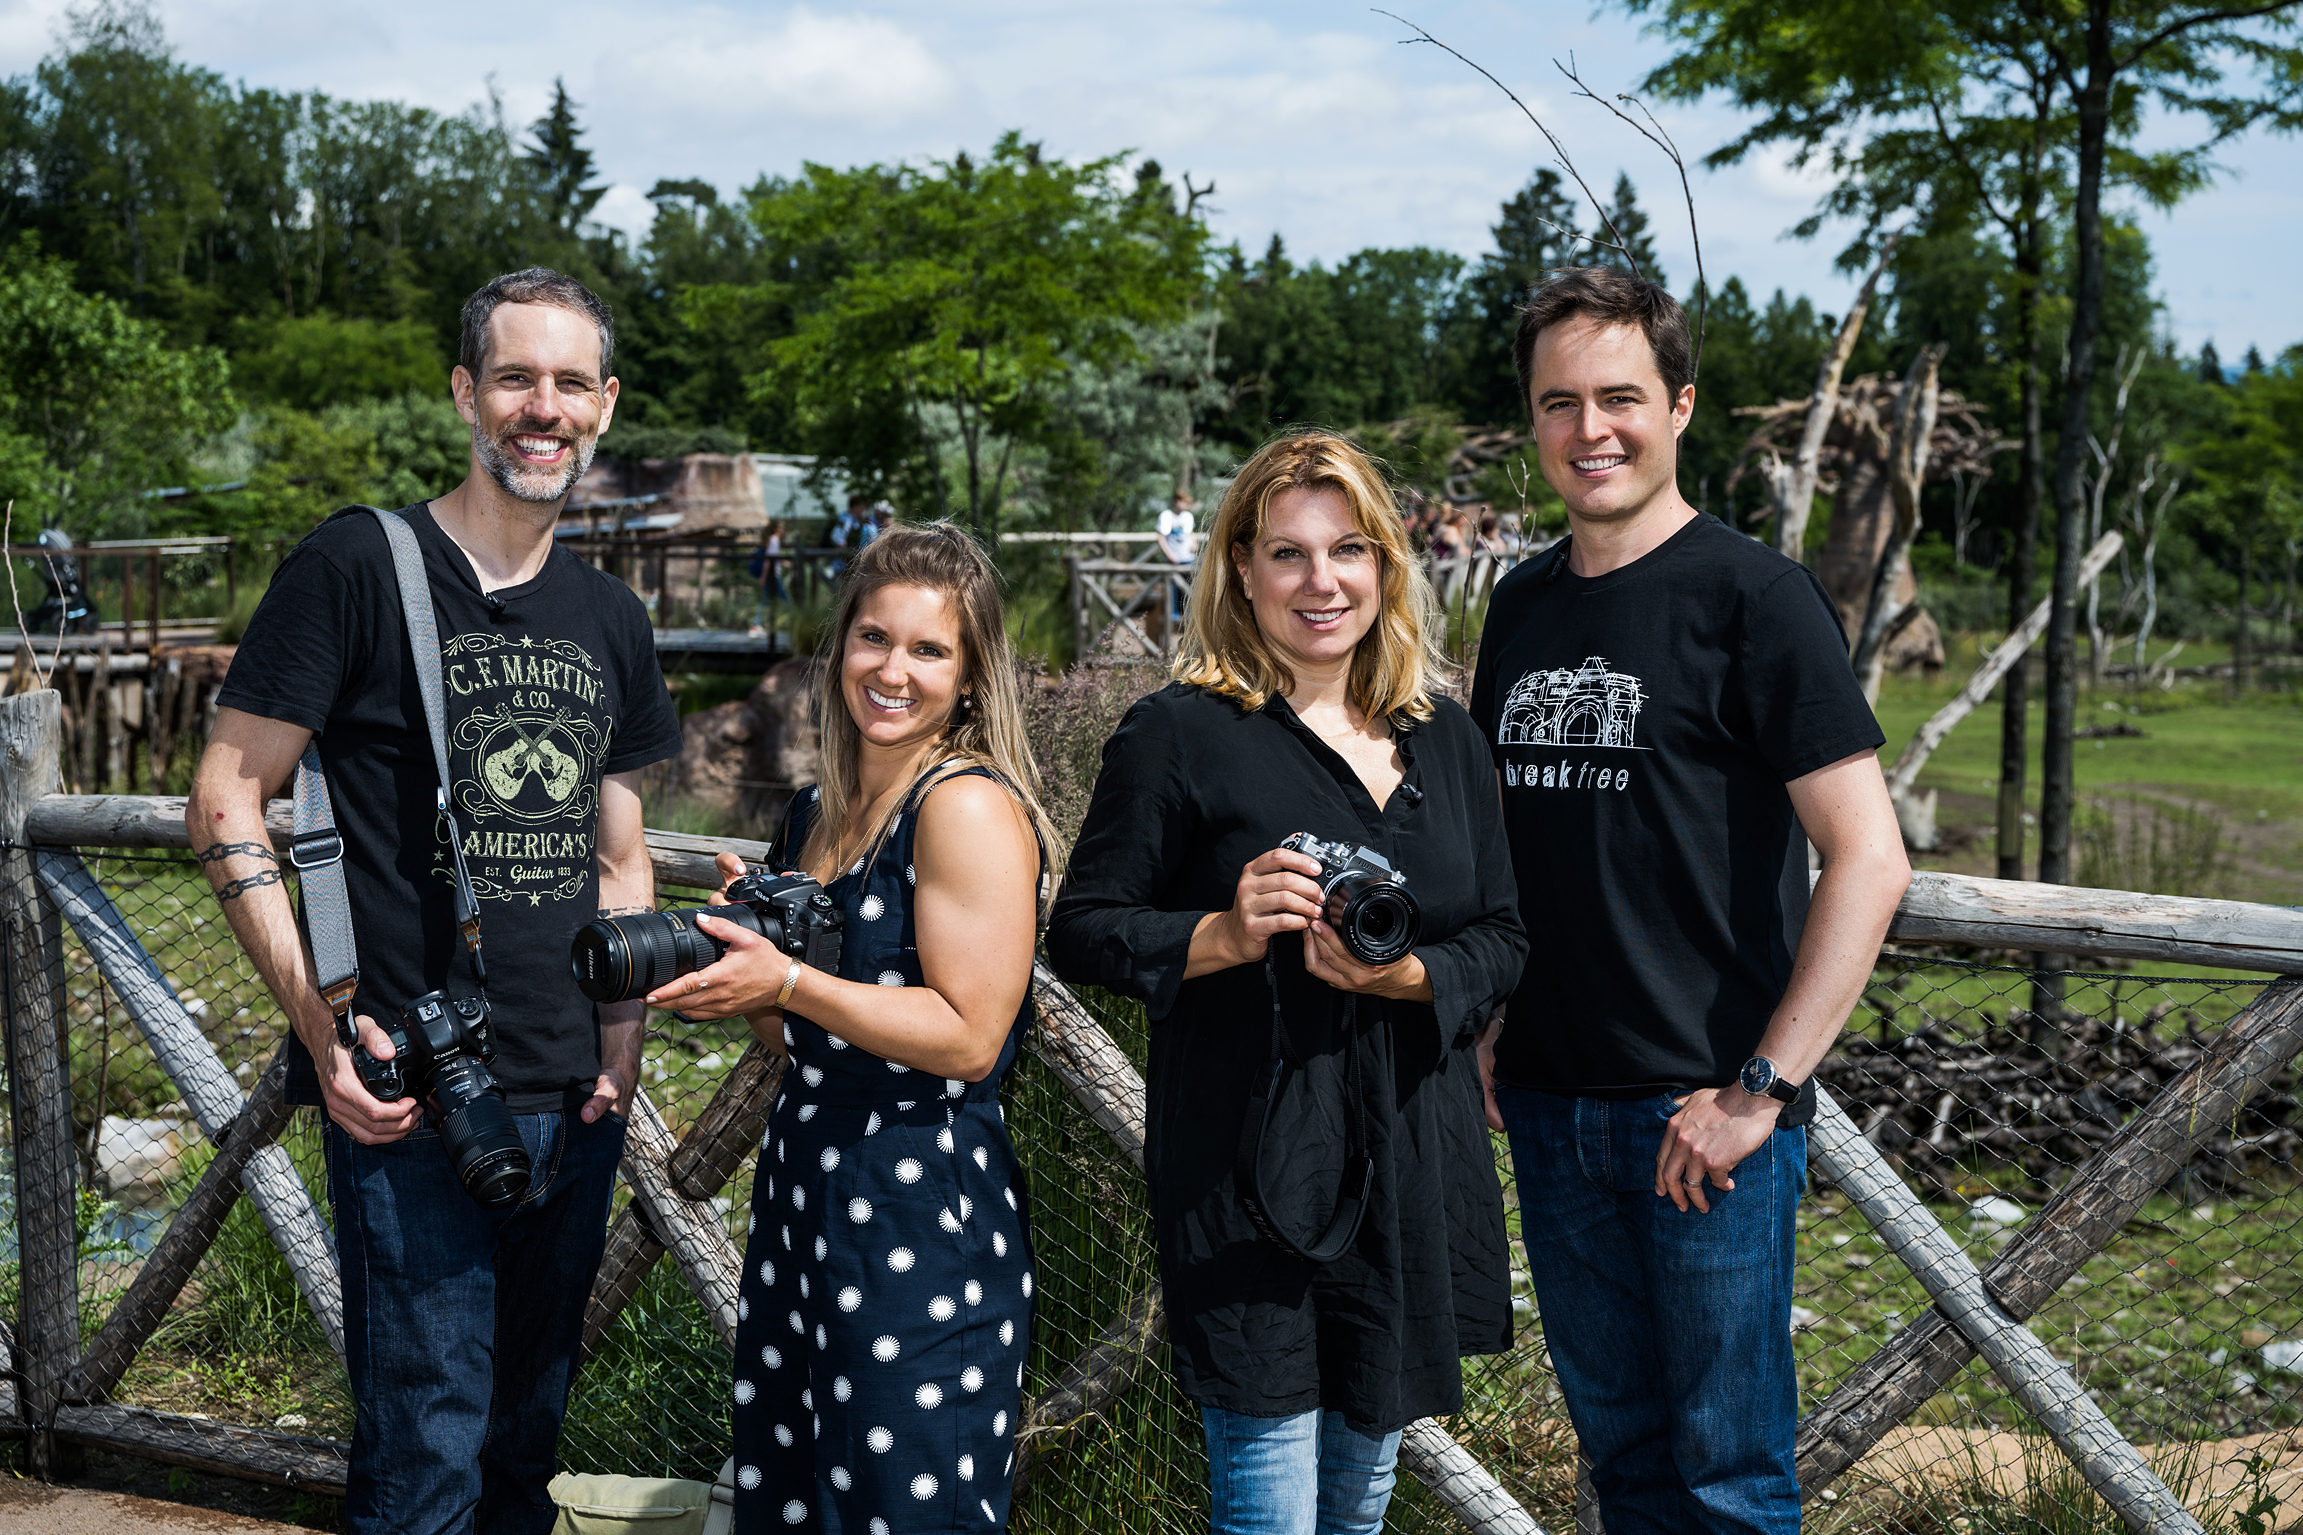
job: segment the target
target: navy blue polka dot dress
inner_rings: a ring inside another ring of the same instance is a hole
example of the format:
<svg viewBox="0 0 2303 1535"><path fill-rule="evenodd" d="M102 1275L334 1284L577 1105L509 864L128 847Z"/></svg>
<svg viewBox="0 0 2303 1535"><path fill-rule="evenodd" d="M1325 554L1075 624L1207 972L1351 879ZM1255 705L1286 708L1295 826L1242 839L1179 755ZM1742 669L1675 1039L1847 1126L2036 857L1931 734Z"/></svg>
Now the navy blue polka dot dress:
<svg viewBox="0 0 2303 1535"><path fill-rule="evenodd" d="M1028 993L993 1072L980 1083L935 1078L882 1059L787 1011L784 1035L792 1062L771 1112L755 1176L734 1366L735 1527L740 1533L797 1529L874 1535L1006 1528L1034 1286L1023 1176L1006 1135L997 1094L1032 1012ZM914 931L912 850L920 790L912 790L870 866L861 861L826 887L845 915L841 977L893 987L923 985ZM802 848L819 799L813 786L796 798L779 849Z"/></svg>

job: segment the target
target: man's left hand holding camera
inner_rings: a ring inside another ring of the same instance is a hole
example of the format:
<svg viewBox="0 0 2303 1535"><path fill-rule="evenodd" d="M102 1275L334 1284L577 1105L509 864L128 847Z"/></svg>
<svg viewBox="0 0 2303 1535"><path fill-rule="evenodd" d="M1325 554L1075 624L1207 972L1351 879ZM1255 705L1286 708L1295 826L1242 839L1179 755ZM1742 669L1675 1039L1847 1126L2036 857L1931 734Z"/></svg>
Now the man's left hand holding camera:
<svg viewBox="0 0 2303 1535"><path fill-rule="evenodd" d="M369 1092L336 1030L335 1017L320 994L264 819L265 804L289 785L312 732L292 723L221 707L186 810L192 847L239 941L314 1059L326 1113L346 1134L365 1145L381 1145L404 1138L420 1124L425 1106L417 1096L382 1102ZM637 772L604 777L596 847L602 912L653 908L652 872L645 844ZM599 1004L601 1072L580 1117L591 1124L607 1113L625 1115L638 1074L645 1004L636 1002ZM354 997L353 1015L360 1046L379 1061L393 1057L391 1039Z"/></svg>

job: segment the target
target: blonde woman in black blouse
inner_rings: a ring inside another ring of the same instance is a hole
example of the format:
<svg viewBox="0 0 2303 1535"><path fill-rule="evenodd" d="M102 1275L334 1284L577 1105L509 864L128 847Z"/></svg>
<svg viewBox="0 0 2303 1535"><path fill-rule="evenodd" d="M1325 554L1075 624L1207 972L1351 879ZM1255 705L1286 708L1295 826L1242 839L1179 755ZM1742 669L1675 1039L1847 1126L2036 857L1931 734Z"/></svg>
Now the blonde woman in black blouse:
<svg viewBox="0 0 2303 1535"><path fill-rule="evenodd" d="M1057 973L1143 999L1152 1019L1148 1169L1179 1377L1204 1414L1215 1530L1308 1535L1380 1530L1403 1426L1460 1407L1460 1358L1510 1343L1505 1224L1474 1051L1485 1021L1519 979L1525 953L1489 754L1464 710L1441 696L1431 593L1381 474L1347 438L1309 431L1269 442L1234 479L1208 535L1173 684L1133 706L1114 734L1047 936ZM1296 832L1373 851L1403 875L1421 913L1420 940L1391 964L1363 964L1324 915L1316 859L1280 845ZM1275 1055L1289 1062L1260 1129Z"/></svg>

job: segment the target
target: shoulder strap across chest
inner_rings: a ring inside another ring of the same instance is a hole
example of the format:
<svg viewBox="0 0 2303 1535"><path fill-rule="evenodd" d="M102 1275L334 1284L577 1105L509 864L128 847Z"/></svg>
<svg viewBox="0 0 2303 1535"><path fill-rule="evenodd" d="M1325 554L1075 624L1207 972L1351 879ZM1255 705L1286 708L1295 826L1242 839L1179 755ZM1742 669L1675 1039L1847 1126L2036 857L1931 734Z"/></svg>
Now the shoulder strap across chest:
<svg viewBox="0 0 2303 1535"><path fill-rule="evenodd" d="M337 1016L338 1035L348 1047L354 1041L349 1009L358 985L357 949L342 862L344 849L315 737L306 748L299 765L289 863L299 870L306 926L320 993ZM396 513L369 506L389 544L411 659L419 684L438 780L435 796L438 829L451 851L457 920L479 984L485 986L480 914L462 854L462 836L452 806L439 638L422 552L411 524Z"/></svg>

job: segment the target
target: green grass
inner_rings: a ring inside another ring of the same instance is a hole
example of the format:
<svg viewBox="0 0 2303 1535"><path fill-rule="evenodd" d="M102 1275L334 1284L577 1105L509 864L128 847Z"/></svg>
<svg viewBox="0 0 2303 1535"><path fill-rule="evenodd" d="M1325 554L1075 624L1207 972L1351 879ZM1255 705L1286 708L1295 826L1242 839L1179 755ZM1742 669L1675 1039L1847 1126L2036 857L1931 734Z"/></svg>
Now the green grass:
<svg viewBox="0 0 2303 1535"><path fill-rule="evenodd" d="M2292 673L2280 673L2272 684L2237 698L2223 681L2182 681L2170 690L2137 690L2115 683L2081 693L2080 726L2130 725L2144 734L2077 741L2073 775L2082 803L2102 813L2154 815L2153 807L2214 817L2221 825L2228 857L2215 887L2180 891L2286 904L2303 903L2303 695ZM1918 779L1919 788L1939 790L1938 822L1949 843L1943 852L1915 859L1919 865L1971 873L1994 872L2001 711L1996 697L1969 715L1929 759ZM1891 764L1921 724L1959 691L1979 654L1975 635L1952 636L1950 662L1938 676L1888 677L1876 710L1887 741L1881 759ZM2028 709L2027 867L2035 869L2044 710L2037 686ZM2182 662L2208 664L2228 659L2227 651L2187 647Z"/></svg>

